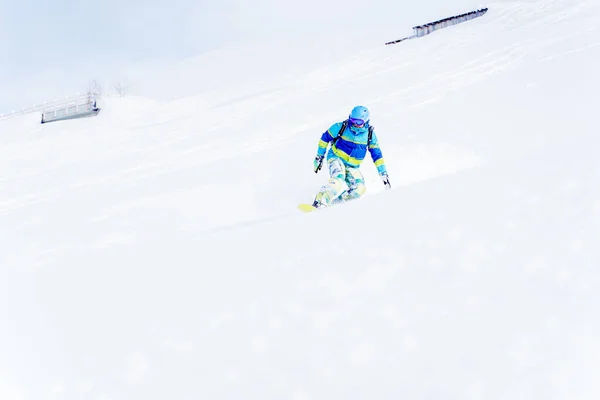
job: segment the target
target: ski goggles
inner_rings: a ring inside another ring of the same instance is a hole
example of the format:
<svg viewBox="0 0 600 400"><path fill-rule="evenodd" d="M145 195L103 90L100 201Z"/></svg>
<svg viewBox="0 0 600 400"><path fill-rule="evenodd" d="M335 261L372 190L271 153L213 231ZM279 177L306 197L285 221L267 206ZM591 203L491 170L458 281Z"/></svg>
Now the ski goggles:
<svg viewBox="0 0 600 400"><path fill-rule="evenodd" d="M354 118L349 118L349 122L352 126L359 127L363 127L365 123L366 122L362 119Z"/></svg>

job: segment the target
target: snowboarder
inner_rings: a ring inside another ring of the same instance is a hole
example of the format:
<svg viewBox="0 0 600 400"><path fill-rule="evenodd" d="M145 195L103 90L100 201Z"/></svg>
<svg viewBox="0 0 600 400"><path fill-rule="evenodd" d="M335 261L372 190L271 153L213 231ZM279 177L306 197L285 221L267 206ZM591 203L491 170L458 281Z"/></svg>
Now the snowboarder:
<svg viewBox="0 0 600 400"><path fill-rule="evenodd" d="M318 173L322 166L326 151L330 177L328 183L321 187L315 198L312 206L316 208L326 207L330 205L359 198L366 192L365 180L359 168L366 155L368 149L382 181L387 190L391 188L387 171L377 137L370 123L370 112L365 106L356 106L352 110L347 120L333 124L327 131L323 133L319 142L317 154L314 160L314 172ZM331 148L327 149L331 142Z"/></svg>

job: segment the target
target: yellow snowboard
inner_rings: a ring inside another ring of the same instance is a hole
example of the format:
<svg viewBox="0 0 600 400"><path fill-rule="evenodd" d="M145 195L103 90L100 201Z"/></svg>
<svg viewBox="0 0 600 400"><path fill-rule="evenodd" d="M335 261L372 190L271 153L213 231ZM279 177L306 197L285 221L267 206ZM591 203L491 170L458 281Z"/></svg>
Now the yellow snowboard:
<svg viewBox="0 0 600 400"><path fill-rule="evenodd" d="M314 207L310 204L307 204L303 203L298 205L298 209L299 209L303 212L311 212L316 210L318 209Z"/></svg>

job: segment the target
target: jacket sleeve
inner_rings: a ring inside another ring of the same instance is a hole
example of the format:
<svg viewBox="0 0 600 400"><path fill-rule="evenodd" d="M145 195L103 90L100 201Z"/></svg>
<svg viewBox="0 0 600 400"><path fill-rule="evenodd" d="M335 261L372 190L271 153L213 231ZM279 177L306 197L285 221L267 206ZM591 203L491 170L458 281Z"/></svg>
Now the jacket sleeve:
<svg viewBox="0 0 600 400"><path fill-rule="evenodd" d="M338 133L341 128L341 123L336 123L331 126L328 130L323 133L319 141L317 155L324 156L327 150L329 143L333 141L335 137L337 137Z"/></svg>
<svg viewBox="0 0 600 400"><path fill-rule="evenodd" d="M387 171L384 159L380 148L378 139L376 135L375 131L373 131L371 141L368 147L371 157L376 167L379 174L387 174Z"/></svg>

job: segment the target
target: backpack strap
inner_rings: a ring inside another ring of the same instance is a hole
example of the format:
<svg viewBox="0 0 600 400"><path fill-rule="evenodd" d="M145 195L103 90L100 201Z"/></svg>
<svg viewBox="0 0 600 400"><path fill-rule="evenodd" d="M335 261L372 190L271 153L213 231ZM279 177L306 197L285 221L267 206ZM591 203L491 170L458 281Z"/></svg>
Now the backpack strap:
<svg viewBox="0 0 600 400"><path fill-rule="evenodd" d="M369 146L371 142L374 129L374 127L373 126L369 126L368 133L368 138L367 147Z"/></svg>
<svg viewBox="0 0 600 400"><path fill-rule="evenodd" d="M348 124L348 120L344 120L340 129L337 136L334 138L333 142L334 146L336 143L342 135L346 128Z"/></svg>

